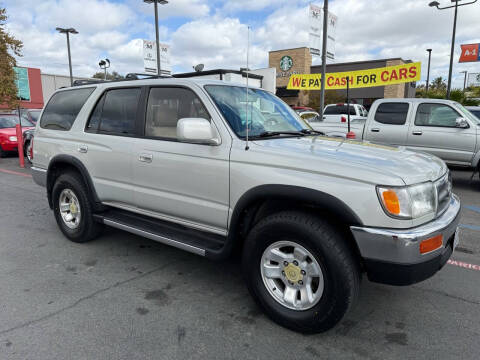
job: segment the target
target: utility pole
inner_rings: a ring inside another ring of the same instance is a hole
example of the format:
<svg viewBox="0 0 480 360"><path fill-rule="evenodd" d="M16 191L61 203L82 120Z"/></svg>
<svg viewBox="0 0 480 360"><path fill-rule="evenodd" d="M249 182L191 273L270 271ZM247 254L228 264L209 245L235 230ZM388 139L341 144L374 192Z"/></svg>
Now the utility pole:
<svg viewBox="0 0 480 360"><path fill-rule="evenodd" d="M322 48L322 61L321 80L321 84L320 107L319 112L320 114L320 119L324 118L323 117L324 106L325 96L326 61L327 36L327 32L328 10L328 0L324 0L324 5L323 9L324 13L323 19Z"/></svg>
<svg viewBox="0 0 480 360"><path fill-rule="evenodd" d="M432 49L428 49L426 50L428 53L428 67L427 74L426 89L426 93L428 93L429 85L430 66L431 62L431 55Z"/></svg>
<svg viewBox="0 0 480 360"><path fill-rule="evenodd" d="M467 76L468 72L466 71L462 71L459 73L463 73L464 75L464 81L463 88L463 92L465 92L466 84Z"/></svg>

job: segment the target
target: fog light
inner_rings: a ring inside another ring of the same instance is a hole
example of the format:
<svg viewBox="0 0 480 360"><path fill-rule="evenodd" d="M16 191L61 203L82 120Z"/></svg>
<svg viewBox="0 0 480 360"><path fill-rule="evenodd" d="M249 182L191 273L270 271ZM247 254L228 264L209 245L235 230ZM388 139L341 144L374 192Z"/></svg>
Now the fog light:
<svg viewBox="0 0 480 360"><path fill-rule="evenodd" d="M420 244L420 253L422 254L430 252L435 250L441 247L443 242L443 235L440 234L422 241Z"/></svg>

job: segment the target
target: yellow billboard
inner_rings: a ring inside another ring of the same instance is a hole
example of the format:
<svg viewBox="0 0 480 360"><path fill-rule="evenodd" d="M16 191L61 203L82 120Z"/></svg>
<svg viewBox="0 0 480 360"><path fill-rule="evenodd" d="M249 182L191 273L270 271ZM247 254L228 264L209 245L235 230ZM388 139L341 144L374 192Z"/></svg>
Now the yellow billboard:
<svg viewBox="0 0 480 360"><path fill-rule="evenodd" d="M419 81L421 74L421 62L416 62L402 65L353 71L333 73L327 73L325 87L328 90L347 89L347 77L350 89L359 88L380 86L391 85L410 82ZM294 90L321 90L321 74L293 74L290 78L287 89Z"/></svg>

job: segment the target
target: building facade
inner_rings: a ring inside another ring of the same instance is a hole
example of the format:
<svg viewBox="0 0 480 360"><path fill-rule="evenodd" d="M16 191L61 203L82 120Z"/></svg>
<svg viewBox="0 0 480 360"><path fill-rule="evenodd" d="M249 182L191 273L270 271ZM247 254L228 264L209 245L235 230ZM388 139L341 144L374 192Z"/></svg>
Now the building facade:
<svg viewBox="0 0 480 360"><path fill-rule="evenodd" d="M276 94L290 105L307 106L313 98L320 96L320 91L315 90L311 91L295 90L290 90L286 89L289 79L292 74L300 74L321 73L321 65L312 66L312 57L308 48L303 47L301 48L288 49L269 52L269 66L277 69L277 89ZM368 108L374 100L384 98L400 98L415 97L415 82L410 83L364 88L350 89L350 98L352 102L364 105ZM412 62L411 60L404 60L400 58L392 58L390 59L384 59L364 61L341 63L327 64L327 73L341 72L370 69L404 64ZM335 92L337 98L346 97L346 90L330 90Z"/></svg>

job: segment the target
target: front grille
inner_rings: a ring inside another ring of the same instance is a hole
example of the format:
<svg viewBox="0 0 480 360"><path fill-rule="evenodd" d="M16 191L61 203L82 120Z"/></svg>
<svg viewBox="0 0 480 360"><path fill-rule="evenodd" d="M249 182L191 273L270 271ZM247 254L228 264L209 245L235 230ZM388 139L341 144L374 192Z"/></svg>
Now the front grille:
<svg viewBox="0 0 480 360"><path fill-rule="evenodd" d="M437 194L437 215L442 214L446 210L449 205L452 193L452 186L451 177L449 171L445 175L434 183L436 188Z"/></svg>

